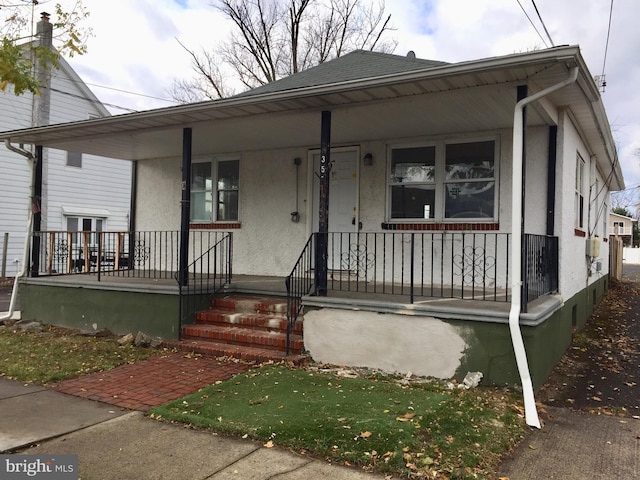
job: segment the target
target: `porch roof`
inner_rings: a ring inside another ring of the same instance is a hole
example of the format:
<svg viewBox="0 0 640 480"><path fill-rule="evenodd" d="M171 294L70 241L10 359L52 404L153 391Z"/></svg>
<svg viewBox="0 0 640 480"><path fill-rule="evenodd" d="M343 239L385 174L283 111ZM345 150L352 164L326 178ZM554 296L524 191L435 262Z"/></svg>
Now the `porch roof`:
<svg viewBox="0 0 640 480"><path fill-rule="evenodd" d="M598 90L577 46L564 46L550 49L452 64L381 54L352 54L266 86L224 99L139 112L104 118L4 132L0 132L0 141L8 140L15 144L30 144L115 158L134 160L182 156L182 129L188 127L193 130L192 156L281 148L320 146L320 111L332 110L332 145L348 145L370 140L512 128L515 102L515 85L526 84L534 92L564 80L572 67L579 67L578 81L547 97L557 106L567 106L591 153L596 156L606 177L613 167L610 184L612 191L625 187L606 113ZM553 122L541 105L529 109L528 120L529 125L546 125ZM484 89L487 95L478 95L479 89Z"/></svg>

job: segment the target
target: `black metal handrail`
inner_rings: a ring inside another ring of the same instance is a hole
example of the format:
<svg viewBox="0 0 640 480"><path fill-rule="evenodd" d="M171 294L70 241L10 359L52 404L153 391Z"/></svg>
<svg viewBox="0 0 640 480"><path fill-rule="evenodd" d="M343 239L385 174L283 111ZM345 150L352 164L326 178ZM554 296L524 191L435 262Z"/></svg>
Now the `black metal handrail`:
<svg viewBox="0 0 640 480"><path fill-rule="evenodd" d="M285 282L287 293L287 323L286 354L289 355L290 343L290 335L302 309L302 297L311 294L315 288L314 262L315 242L316 234L312 234L305 245L290 274L286 277Z"/></svg>
<svg viewBox="0 0 640 480"><path fill-rule="evenodd" d="M559 247L558 237L530 234L525 234L523 245L523 288L522 309L525 313L529 303L543 295L554 292L558 290L558 273Z"/></svg>
<svg viewBox="0 0 640 480"><path fill-rule="evenodd" d="M374 233L329 233L328 248L328 290L346 291L407 296L411 304L417 297L455 298L500 301L508 301L510 296L509 245L510 234L490 232L378 232Z"/></svg>
<svg viewBox="0 0 640 480"><path fill-rule="evenodd" d="M327 290L407 296L410 303L414 303L416 297L454 298L508 302L511 298L510 251L510 234L493 232L378 232L374 233L327 233ZM523 245L524 285L523 311L526 311L527 304L542 295L558 290L558 238L527 234ZM309 238L290 275L286 278L288 333L292 330L303 308L302 296L318 293L316 279L316 258L317 232Z"/></svg>
<svg viewBox="0 0 640 480"><path fill-rule="evenodd" d="M99 280L103 277L127 277L157 279L174 279L179 266L180 231L87 231L83 232L67 231L41 231L33 233L32 265L37 265L37 269L30 269L32 276L42 276L88 274L96 274ZM188 250L190 259L195 259L221 239L227 233L219 231L190 231Z"/></svg>
<svg viewBox="0 0 640 480"><path fill-rule="evenodd" d="M222 238L212 245L203 253L189 264L186 270L186 275L175 275L179 288L180 301L179 306L179 328L177 332L181 332L181 328L186 319L193 315L200 309L208 307L201 304L208 303L210 295L221 290L232 281L232 249L233 241L232 233L226 233ZM186 280L186 284L182 284L180 279Z"/></svg>

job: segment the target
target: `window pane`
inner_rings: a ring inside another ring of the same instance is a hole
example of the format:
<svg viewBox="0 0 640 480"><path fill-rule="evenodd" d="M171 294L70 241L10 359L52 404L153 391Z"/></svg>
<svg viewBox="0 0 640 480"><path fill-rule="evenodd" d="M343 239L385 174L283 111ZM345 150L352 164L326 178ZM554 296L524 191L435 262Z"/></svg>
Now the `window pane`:
<svg viewBox="0 0 640 480"><path fill-rule="evenodd" d="M238 191L218 191L218 214L217 219L220 221L233 221L238 220Z"/></svg>
<svg viewBox="0 0 640 480"><path fill-rule="evenodd" d="M494 141L486 141L484 142L476 142L446 145L446 180L463 179L494 178Z"/></svg>
<svg viewBox="0 0 640 480"><path fill-rule="evenodd" d="M192 166L192 183L191 187L192 191L195 190L200 190L211 189L211 163L193 163Z"/></svg>
<svg viewBox="0 0 640 480"><path fill-rule="evenodd" d="M76 152L67 152L67 163L66 161L67 166L78 167L82 167L82 153Z"/></svg>
<svg viewBox="0 0 640 480"><path fill-rule="evenodd" d="M190 219L193 221L205 221L210 222L212 219L212 192L192 192L191 197Z"/></svg>
<svg viewBox="0 0 640 480"><path fill-rule="evenodd" d="M192 177L191 194L190 217L190 221L203 221L210 222L212 219L212 182L211 173L212 169L210 161L205 163L196 163L192 164Z"/></svg>
<svg viewBox="0 0 640 480"><path fill-rule="evenodd" d="M450 183L445 184L446 195L445 204L445 218L494 218L495 189L495 182L486 182Z"/></svg>
<svg viewBox="0 0 640 480"><path fill-rule="evenodd" d="M232 161L220 161L218 164L218 190L239 189L239 161L234 160Z"/></svg>
<svg viewBox="0 0 640 480"><path fill-rule="evenodd" d="M429 218L434 218L435 190L433 186L408 186L400 185L391 187L391 195L392 199L391 210L391 217L395 219L404 218L420 219Z"/></svg>
<svg viewBox="0 0 640 480"><path fill-rule="evenodd" d="M391 173L390 183L394 183L430 183L434 181L435 177L435 146L423 147L394 149L392 152Z"/></svg>

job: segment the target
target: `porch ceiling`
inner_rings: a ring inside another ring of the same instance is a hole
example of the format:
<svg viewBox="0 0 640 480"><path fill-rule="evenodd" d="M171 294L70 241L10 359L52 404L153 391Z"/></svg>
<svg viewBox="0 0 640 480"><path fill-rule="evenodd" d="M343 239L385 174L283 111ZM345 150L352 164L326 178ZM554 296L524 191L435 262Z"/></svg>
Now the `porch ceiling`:
<svg viewBox="0 0 640 480"><path fill-rule="evenodd" d="M581 58L578 47L560 47L555 49L441 66L406 73L271 93L239 96L220 100L134 113L111 117L0 133L0 142L9 139L12 143L34 144L114 158L134 160L182 156L182 129L188 127L193 129L193 156L277 148L318 146L320 142L320 111L332 111L331 144L336 145L352 144L374 139L388 139L453 132L483 131L512 127L516 85L527 83L534 90L541 89L565 79L571 66L581 67L579 81L550 97L555 104L567 103L584 134L591 141L590 148L606 164L616 157L613 143L599 95ZM529 109L528 124L547 124L547 115L535 106Z"/></svg>

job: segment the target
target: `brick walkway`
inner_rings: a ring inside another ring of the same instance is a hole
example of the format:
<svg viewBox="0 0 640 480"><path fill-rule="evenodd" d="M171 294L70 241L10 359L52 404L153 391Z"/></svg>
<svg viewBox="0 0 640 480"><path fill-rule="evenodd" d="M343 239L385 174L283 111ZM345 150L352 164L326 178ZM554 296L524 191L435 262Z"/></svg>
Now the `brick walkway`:
<svg viewBox="0 0 640 480"><path fill-rule="evenodd" d="M145 412L152 407L164 404L196 391L209 384L226 380L251 368L250 364L220 360L210 357L192 355L172 352L133 364L121 366L108 371L87 375L57 383L52 387L57 391L102 402L116 406Z"/></svg>

